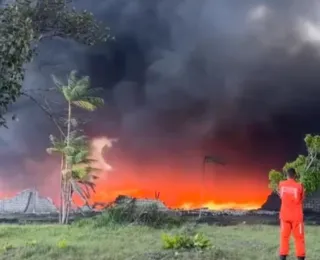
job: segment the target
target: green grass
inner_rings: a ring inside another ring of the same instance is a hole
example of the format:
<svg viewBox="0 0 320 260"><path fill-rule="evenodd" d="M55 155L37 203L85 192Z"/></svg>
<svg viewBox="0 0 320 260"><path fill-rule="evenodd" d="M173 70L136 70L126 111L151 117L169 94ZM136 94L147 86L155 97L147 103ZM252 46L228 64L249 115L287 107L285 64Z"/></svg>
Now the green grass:
<svg viewBox="0 0 320 260"><path fill-rule="evenodd" d="M13 225L1 225L0 230L0 259L22 259L47 260L54 259L65 260L69 259L84 260L91 259L102 260L137 260L186 259L194 260L198 259L241 260L268 260L277 259L278 241L278 227L266 226L251 226L243 225L224 227L202 225L197 227L185 226L168 230L133 225L129 226L119 226L94 228L90 225L86 226L73 225L69 226L47 225L27 225L23 226ZM182 230L190 232L202 232L209 238L213 246L201 252L195 250L179 251L163 250L161 236L164 232L174 234L181 232ZM320 255L320 227L307 227L307 244L308 260L318 260Z"/></svg>

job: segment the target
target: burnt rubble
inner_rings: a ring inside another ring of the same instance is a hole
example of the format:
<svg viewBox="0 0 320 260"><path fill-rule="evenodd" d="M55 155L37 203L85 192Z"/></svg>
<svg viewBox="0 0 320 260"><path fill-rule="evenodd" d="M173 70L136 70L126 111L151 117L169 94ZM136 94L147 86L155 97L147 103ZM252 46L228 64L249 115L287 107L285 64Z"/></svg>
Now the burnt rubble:
<svg viewBox="0 0 320 260"><path fill-rule="evenodd" d="M120 205L133 204L137 207L141 207L156 206L158 211L165 211L173 213L177 215L184 216L198 216L200 212L202 216L225 216L229 215L236 216L261 215L277 215L278 213L277 211L261 209L255 210L241 210L235 209L215 210L211 210L207 208L189 209L190 210L182 209L172 209L166 206L163 202L158 199L151 199L143 198L145 199L136 198L124 195L120 195L114 200L114 205Z"/></svg>
<svg viewBox="0 0 320 260"><path fill-rule="evenodd" d="M46 198L39 196L38 190L32 189L24 190L13 197L0 200L0 214L44 214L57 213L58 210L50 198Z"/></svg>
<svg viewBox="0 0 320 260"><path fill-rule="evenodd" d="M120 205L132 203L133 204L137 207L149 207L154 206L160 211L168 211L170 210L163 202L158 199L153 199L143 198L145 199L136 198L124 195L120 195L115 199L114 204L116 205Z"/></svg>
<svg viewBox="0 0 320 260"><path fill-rule="evenodd" d="M277 193L272 192L268 197L264 204L261 207L262 210L273 211L279 211L280 209L281 201Z"/></svg>

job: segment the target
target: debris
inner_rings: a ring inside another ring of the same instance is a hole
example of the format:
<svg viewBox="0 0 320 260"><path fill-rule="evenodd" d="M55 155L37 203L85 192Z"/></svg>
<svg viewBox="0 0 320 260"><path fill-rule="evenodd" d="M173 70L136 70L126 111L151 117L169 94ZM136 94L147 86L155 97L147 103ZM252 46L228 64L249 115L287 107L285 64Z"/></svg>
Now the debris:
<svg viewBox="0 0 320 260"><path fill-rule="evenodd" d="M19 193L14 197L0 200L0 214L12 213L29 214L40 214L53 213L57 213L58 211L56 207L50 198L46 198L40 197L38 191L34 189L28 189Z"/></svg>
<svg viewBox="0 0 320 260"><path fill-rule="evenodd" d="M124 195L120 195L115 199L114 204L118 205L122 205L132 203L134 203L136 207L143 207L143 208L151 206L156 206L158 211L169 211L169 207L168 209L163 202L157 199L143 199L135 198Z"/></svg>

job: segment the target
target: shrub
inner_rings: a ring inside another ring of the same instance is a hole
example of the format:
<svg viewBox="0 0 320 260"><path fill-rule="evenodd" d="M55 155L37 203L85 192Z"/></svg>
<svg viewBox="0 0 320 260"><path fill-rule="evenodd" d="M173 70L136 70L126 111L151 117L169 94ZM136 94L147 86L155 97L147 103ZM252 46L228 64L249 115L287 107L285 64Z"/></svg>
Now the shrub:
<svg viewBox="0 0 320 260"><path fill-rule="evenodd" d="M144 225L152 227L157 228L165 226L171 227L172 226L178 226L182 223L182 219L177 216L170 216L168 213L159 211L157 205L149 205L145 207L138 207L131 203L127 203L123 205L118 205L108 209L100 215L94 217L90 219L84 219L76 221L75 224L80 227L91 225L97 228L102 227L112 227L116 225L126 225L133 224Z"/></svg>
<svg viewBox="0 0 320 260"><path fill-rule="evenodd" d="M27 241L26 244L26 246L31 247L35 246L39 243L35 240L30 240L32 241Z"/></svg>
<svg viewBox="0 0 320 260"><path fill-rule="evenodd" d="M15 248L12 244L8 244L8 243L4 245L3 244L2 251L4 251L5 252L11 250Z"/></svg>
<svg viewBox="0 0 320 260"><path fill-rule="evenodd" d="M162 235L163 247L166 249L194 249L192 248L199 249L203 249L208 248L211 244L209 240L203 234L199 233L195 234L197 235L191 236L186 235L188 234L172 235L164 234Z"/></svg>
<svg viewBox="0 0 320 260"><path fill-rule="evenodd" d="M59 240L57 244L57 247L60 249L64 249L68 247L68 243L66 239L61 239L63 240Z"/></svg>

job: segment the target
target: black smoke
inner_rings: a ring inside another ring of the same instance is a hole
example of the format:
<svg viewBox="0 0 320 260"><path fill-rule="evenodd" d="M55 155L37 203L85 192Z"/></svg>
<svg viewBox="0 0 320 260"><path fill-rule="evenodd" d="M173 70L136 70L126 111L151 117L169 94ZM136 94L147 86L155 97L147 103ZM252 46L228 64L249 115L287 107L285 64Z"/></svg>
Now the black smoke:
<svg viewBox="0 0 320 260"><path fill-rule="evenodd" d="M76 7L88 9L110 26L116 40L93 48L85 48L69 41L59 40L44 43L41 47L39 57L28 67L25 89L46 89L52 86L49 75L53 73L64 76L73 68L91 76L93 85L105 89L104 96L107 102L106 108L92 115L92 122L86 126L86 132L92 136L107 135L120 138L116 152L124 160L141 162L164 163L169 162L171 157L184 157L188 150L197 150L198 154L219 153L227 157L231 154L262 165L279 167L284 160L291 159L303 149L303 134L320 130L318 121L320 110L320 73L320 31L317 1L282 1L176 0L98 0L92 1L76 0ZM48 135L55 130L44 114L29 100L22 98L11 110L18 115L20 121L9 123L10 130L1 129L1 177L7 180L20 176L22 181L39 185L45 181L46 173L35 173L33 169L25 167L25 160L31 160L39 164L46 160L45 149L48 145Z"/></svg>

